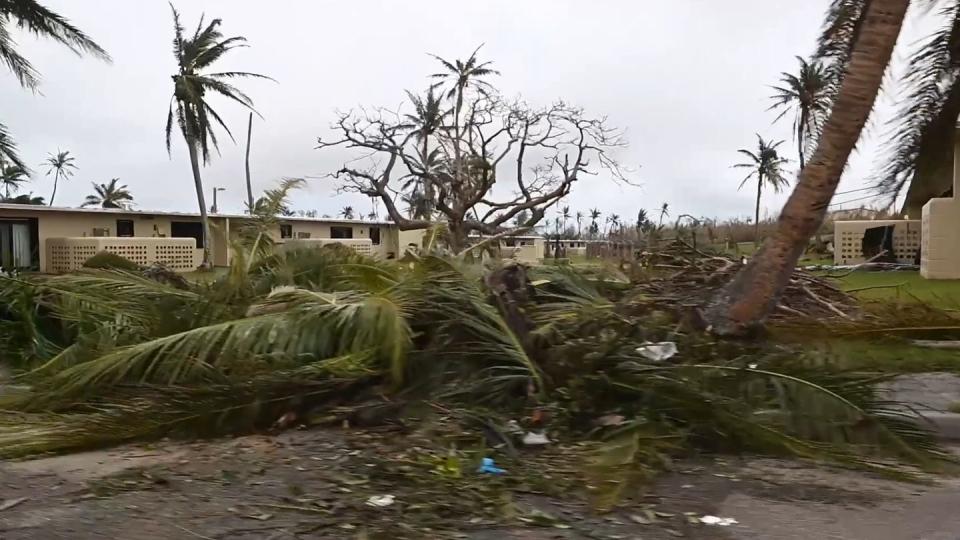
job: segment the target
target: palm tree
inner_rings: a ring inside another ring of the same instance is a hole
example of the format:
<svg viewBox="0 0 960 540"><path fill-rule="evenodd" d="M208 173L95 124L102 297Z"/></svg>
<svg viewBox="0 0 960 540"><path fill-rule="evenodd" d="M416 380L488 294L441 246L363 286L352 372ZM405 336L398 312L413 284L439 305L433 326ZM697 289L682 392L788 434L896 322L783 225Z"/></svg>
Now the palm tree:
<svg viewBox="0 0 960 540"><path fill-rule="evenodd" d="M742 188L748 181L755 178L757 182L757 190L755 212L755 244L760 242L760 202L764 184L769 185L775 192L779 192L784 186L788 185L789 181L784 176L783 166L789 161L778 156L777 148L785 141L767 142L758 134L758 147L756 152L740 148L738 152L749 157L750 161L733 165L737 168L747 168L751 170L743 180L738 189Z"/></svg>
<svg viewBox="0 0 960 540"><path fill-rule="evenodd" d="M22 87L36 91L40 83L40 75L30 62L18 52L10 30L15 25L39 37L44 37L60 43L79 55L85 53L109 62L111 58L102 48L62 16L41 5L34 0L0 1L0 64L5 64L18 80ZM4 125L0 123L0 166L5 160L26 170L27 168L17 155L15 145L8 134Z"/></svg>
<svg viewBox="0 0 960 540"><path fill-rule="evenodd" d="M848 2L836 2L828 15L825 35L821 40L821 50L835 51L834 61L841 65L834 71L845 74L838 82L838 89L830 115L824 125L818 145L808 165L800 173L796 186L780 214L775 231L751 260L715 297L705 313L705 321L714 332L721 335L741 334L762 323L778 303L779 298L794 272L796 264L811 238L821 226L850 154L853 150L872 110L901 29L910 0L869 0L860 11L841 8Z"/></svg>
<svg viewBox="0 0 960 540"><path fill-rule="evenodd" d="M606 219L608 225L607 230L607 237L610 237L612 232L615 228L619 226L620 222L620 216L615 213L611 213Z"/></svg>
<svg viewBox="0 0 960 540"><path fill-rule="evenodd" d="M29 172L24 168L16 164L4 165L0 160L0 184L4 189L4 198L9 199L12 193L17 192L22 184L29 180Z"/></svg>
<svg viewBox="0 0 960 540"><path fill-rule="evenodd" d="M771 97L773 103L768 110L782 110L774 121L780 121L788 112L794 111L793 133L797 146L800 167L801 171L805 165L805 153L813 147L823 122L830 108L830 98L828 94L827 75L824 65L818 60L809 61L797 56L800 67L797 75L785 72L781 74L781 86L772 87L777 92Z"/></svg>
<svg viewBox="0 0 960 540"><path fill-rule="evenodd" d="M638 232L646 233L650 231L653 227L651 220L649 218L648 212L644 209L638 210L636 228Z"/></svg>
<svg viewBox="0 0 960 540"><path fill-rule="evenodd" d="M54 175L54 184L49 205L53 206L59 180L63 179L65 180L73 176L74 172L77 168L74 163L75 158L71 156L69 151L61 151L59 149L57 154L49 154L45 162L48 168L46 176Z"/></svg>
<svg viewBox="0 0 960 540"><path fill-rule="evenodd" d="M341 210L340 215L345 219L354 219L354 211L353 207L348 205Z"/></svg>
<svg viewBox="0 0 960 540"><path fill-rule="evenodd" d="M571 217L570 210L569 206L564 206L561 210L561 216L563 224L563 230L566 231L566 226L567 222Z"/></svg>
<svg viewBox="0 0 960 540"><path fill-rule="evenodd" d="M581 234L581 230L582 220L584 219L584 215L582 211L577 211L575 215L575 220L577 224L577 237L578 239L582 238Z"/></svg>
<svg viewBox="0 0 960 540"><path fill-rule="evenodd" d="M658 225L658 229L662 228L664 219L669 216L669 204L665 201L661 206L659 216Z"/></svg>
<svg viewBox="0 0 960 540"><path fill-rule="evenodd" d="M960 62L960 6L955 2L946 2L942 9L932 10L928 17L934 17L933 32L926 38L915 42L909 54L909 62L896 81L898 111L889 122L890 132L884 136L886 142L881 146L873 179L877 194L893 204L903 195L901 213L917 217L921 215L923 206L932 198L945 196L953 187L954 151L957 118L960 113L960 73L956 70ZM856 4L863 4L864 0L857 0Z"/></svg>
<svg viewBox="0 0 960 540"><path fill-rule="evenodd" d="M128 208L133 198L126 185L118 185L119 179L114 177L106 184L102 184L92 183L94 190L94 194L88 195L83 203L81 207L99 206L102 208L109 208L124 209Z"/></svg>
<svg viewBox="0 0 960 540"><path fill-rule="evenodd" d="M599 227L597 223L597 219L601 218L602 212L598 209L595 208L590 210L590 217L591 221L590 230L591 235L596 236L599 231Z"/></svg>
<svg viewBox="0 0 960 540"><path fill-rule="evenodd" d="M421 97L410 92L406 92L415 109L415 113L406 115L408 126L414 130L420 153L418 166L421 170L416 176L420 183L426 202L425 206L427 218L433 213L433 202L435 198L434 174L440 160L440 148L430 151L429 144L429 138L442 126L444 117L449 113L442 110L443 106L442 100L435 92L435 86L430 86L425 96Z"/></svg>
<svg viewBox="0 0 960 540"><path fill-rule="evenodd" d="M458 171L462 166L462 158L460 144L461 139L460 118L463 106L464 96L467 89L472 88L482 95L488 95L492 85L480 78L491 75L499 75L499 72L491 68L492 62L481 62L476 58L482 44L470 56L466 61L457 60L450 62L436 55L431 55L441 63L446 71L433 74L432 77L451 83L445 97L455 100L454 113L454 131L452 139L455 143L453 147L453 162Z"/></svg>
<svg viewBox="0 0 960 540"><path fill-rule="evenodd" d="M200 159L206 165L210 160L210 148L219 149L214 129L216 124L222 127L233 141L232 134L218 113L211 107L206 98L208 93L218 94L236 102L254 113L253 102L247 95L227 81L239 78L269 78L255 73L235 71L210 73L206 71L227 53L236 48L245 46L246 38L239 36L224 38L219 29L222 21L214 18L206 27L202 16L194 34L190 37L186 36L177 11L171 3L175 33L173 48L178 67L177 73L172 76L174 90L169 109L166 126L166 145L169 153L171 149L171 140L174 118L188 147L203 229L203 267L210 267L210 230L200 170Z"/></svg>

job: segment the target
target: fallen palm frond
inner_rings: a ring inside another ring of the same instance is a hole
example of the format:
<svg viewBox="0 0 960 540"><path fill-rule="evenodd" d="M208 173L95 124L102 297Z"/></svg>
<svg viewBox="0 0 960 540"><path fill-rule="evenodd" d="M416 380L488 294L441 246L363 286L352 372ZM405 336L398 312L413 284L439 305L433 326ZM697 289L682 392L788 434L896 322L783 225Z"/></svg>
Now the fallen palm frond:
<svg viewBox="0 0 960 540"><path fill-rule="evenodd" d="M573 440L600 440L588 468L614 496L622 490L621 476L640 479L674 454L690 449L762 452L828 460L871 469L892 470L891 458L932 468L943 457L911 409L884 400L874 392L876 380L813 359L810 351L789 341L751 343L715 341L685 321L708 287L721 285L739 263L680 245L645 258L650 272L634 283L621 274L556 267L482 266L433 254L393 263L375 261L338 247L237 255L228 275L184 290L117 272L28 278L1 283L0 326L11 331L0 340L0 356L28 359L31 367L17 377L19 388L0 397L0 457L62 451L163 436L232 433L264 428L288 412L351 406L371 396L459 412L502 440L507 440L495 419L523 419L551 411L550 431ZM828 319L834 332L893 328L830 284L810 274L797 273L785 305L777 330L819 327ZM671 358L648 358L646 345L663 340L675 343L680 353ZM622 421L598 425L597 419L612 416ZM938 312L938 325L953 317ZM895 322L906 322L907 310Z"/></svg>

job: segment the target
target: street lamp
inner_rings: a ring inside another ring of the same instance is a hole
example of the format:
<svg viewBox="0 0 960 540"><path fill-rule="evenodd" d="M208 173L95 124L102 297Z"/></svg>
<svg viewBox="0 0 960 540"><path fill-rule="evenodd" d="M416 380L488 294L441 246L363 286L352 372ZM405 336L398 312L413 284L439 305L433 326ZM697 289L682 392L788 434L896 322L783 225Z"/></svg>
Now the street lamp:
<svg viewBox="0 0 960 540"><path fill-rule="evenodd" d="M213 187L213 201L212 206L210 211L214 214L218 213L218 208L217 199L219 191L226 191L226 188L218 187Z"/></svg>

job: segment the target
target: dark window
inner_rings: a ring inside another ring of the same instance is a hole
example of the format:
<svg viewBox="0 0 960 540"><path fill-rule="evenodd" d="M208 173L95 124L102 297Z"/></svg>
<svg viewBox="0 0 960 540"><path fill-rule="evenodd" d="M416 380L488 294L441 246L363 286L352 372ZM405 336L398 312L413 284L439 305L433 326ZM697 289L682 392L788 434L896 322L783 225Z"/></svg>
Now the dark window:
<svg viewBox="0 0 960 540"><path fill-rule="evenodd" d="M280 224L280 235L282 239L292 238L293 236L292 225L288 224Z"/></svg>
<svg viewBox="0 0 960 540"><path fill-rule="evenodd" d="M117 220L116 225L117 237L131 237L135 236L134 231L134 224L133 220Z"/></svg>
<svg viewBox="0 0 960 540"><path fill-rule="evenodd" d="M305 232L301 231L297 233L297 238L300 239L310 239L311 237L311 233L309 232Z"/></svg>
<svg viewBox="0 0 960 540"><path fill-rule="evenodd" d="M196 247L200 249L203 245L203 230L202 223L198 222L183 222L171 221L171 232L170 236L174 238L194 238L196 241Z"/></svg>
<svg viewBox="0 0 960 540"><path fill-rule="evenodd" d="M380 229L379 227L371 227L369 233L370 238L373 245L380 245L381 242Z"/></svg>
<svg viewBox="0 0 960 540"><path fill-rule="evenodd" d="M353 227L333 226L331 228L331 238L336 239L349 239L353 238Z"/></svg>
<svg viewBox="0 0 960 540"><path fill-rule="evenodd" d="M507 239L504 241L505 247L515 247L517 242L513 239Z"/></svg>

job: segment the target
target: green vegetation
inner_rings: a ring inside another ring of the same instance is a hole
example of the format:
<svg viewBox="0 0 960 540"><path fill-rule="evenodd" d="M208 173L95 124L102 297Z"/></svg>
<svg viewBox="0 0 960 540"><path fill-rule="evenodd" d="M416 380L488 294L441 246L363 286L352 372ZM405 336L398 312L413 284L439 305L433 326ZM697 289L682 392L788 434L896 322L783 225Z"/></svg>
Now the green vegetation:
<svg viewBox="0 0 960 540"><path fill-rule="evenodd" d="M508 419L545 418L551 439L573 442L601 505L608 506L634 481L642 481L674 455L694 450L759 452L807 457L893 472L899 469L860 457L879 453L923 466L934 466L941 457L924 430L873 392L873 374L858 374L801 344L723 342L689 328L667 310L665 301L643 292L644 281L608 283L600 273L568 266L484 268L432 253L401 264L373 261L340 246L281 252L254 249L260 236L251 228L228 273L178 288L121 270L91 270L71 275L0 279L0 355L19 367L16 389L0 398L0 457L27 456L172 436L215 435L264 429L291 411L321 423L359 417L431 423L439 416L460 425L448 433L490 433L488 445L509 448ZM676 341L680 354L666 362L646 358L645 341ZM623 420L597 423L610 415Z"/></svg>
<svg viewBox="0 0 960 540"><path fill-rule="evenodd" d="M922 278L918 272L885 272L855 271L838 279L842 289L851 292L861 299L872 300L912 302L922 302L949 309L960 307L960 280L929 280Z"/></svg>
<svg viewBox="0 0 960 540"><path fill-rule="evenodd" d="M104 269L121 270L129 272L136 272L140 270L139 265L119 255L109 252L103 251L98 253L86 261L83 266L92 269Z"/></svg>

